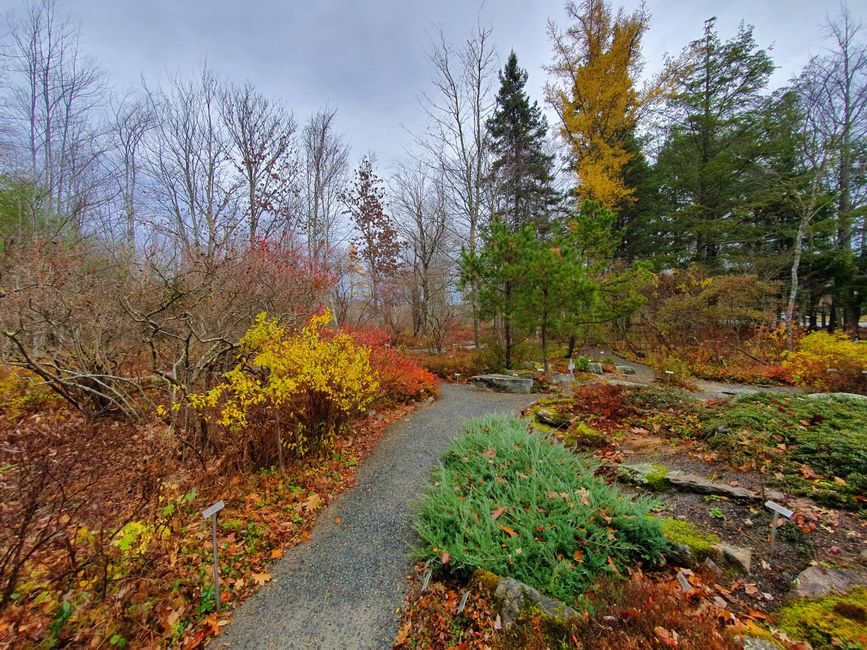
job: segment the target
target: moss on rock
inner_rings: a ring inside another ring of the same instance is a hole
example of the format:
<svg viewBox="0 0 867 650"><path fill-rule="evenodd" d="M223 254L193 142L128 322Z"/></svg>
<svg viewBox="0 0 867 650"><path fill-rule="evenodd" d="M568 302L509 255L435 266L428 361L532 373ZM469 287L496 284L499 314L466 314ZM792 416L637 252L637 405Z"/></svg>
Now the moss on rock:
<svg viewBox="0 0 867 650"><path fill-rule="evenodd" d="M778 614L781 629L791 637L809 642L815 650L821 650L837 648L861 648L867 636L867 587L857 587L844 594L836 594L817 599L804 599L795 601L785 606Z"/></svg>
<svg viewBox="0 0 867 650"><path fill-rule="evenodd" d="M703 531L689 522L670 518L662 518L660 522L663 535L674 545L688 548L697 562L716 554L715 546L721 541L717 535Z"/></svg>

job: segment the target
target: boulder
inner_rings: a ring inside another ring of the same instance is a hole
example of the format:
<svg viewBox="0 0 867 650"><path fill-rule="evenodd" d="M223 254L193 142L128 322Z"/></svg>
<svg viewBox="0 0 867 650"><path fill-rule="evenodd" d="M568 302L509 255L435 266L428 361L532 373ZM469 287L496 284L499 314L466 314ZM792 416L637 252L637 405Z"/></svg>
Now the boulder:
<svg viewBox="0 0 867 650"><path fill-rule="evenodd" d="M772 641L755 637L750 637L746 636L741 638L744 650L783 650L783 647Z"/></svg>
<svg viewBox="0 0 867 650"><path fill-rule="evenodd" d="M752 550L748 548L737 547L723 542L716 545L716 548L726 562L734 568L739 570L746 574L750 573L751 568Z"/></svg>
<svg viewBox="0 0 867 650"><path fill-rule="evenodd" d="M632 375L636 374L636 371L634 367L627 365L615 365L615 369L619 372L623 374Z"/></svg>
<svg viewBox="0 0 867 650"><path fill-rule="evenodd" d="M603 364L596 362L590 362L588 365L588 371L592 373L599 374L604 374Z"/></svg>
<svg viewBox="0 0 867 650"><path fill-rule="evenodd" d="M540 423L555 428L562 428L567 426L571 419L569 414L562 414L551 408L542 407L538 409L535 414L535 418Z"/></svg>
<svg viewBox="0 0 867 650"><path fill-rule="evenodd" d="M474 385L499 392L528 394L532 392L533 379L500 374L474 375L470 380Z"/></svg>
<svg viewBox="0 0 867 650"><path fill-rule="evenodd" d="M517 619L521 613L529 609L537 610L555 621L562 621L579 616L576 611L562 602L543 595L535 589L521 582L509 577L500 577L494 595L504 628L510 627Z"/></svg>
<svg viewBox="0 0 867 650"><path fill-rule="evenodd" d="M830 569L819 566L810 566L799 574L795 581L795 586L789 594L794 598L821 598L833 592L844 593L858 586L867 585L867 571L856 568L842 568Z"/></svg>

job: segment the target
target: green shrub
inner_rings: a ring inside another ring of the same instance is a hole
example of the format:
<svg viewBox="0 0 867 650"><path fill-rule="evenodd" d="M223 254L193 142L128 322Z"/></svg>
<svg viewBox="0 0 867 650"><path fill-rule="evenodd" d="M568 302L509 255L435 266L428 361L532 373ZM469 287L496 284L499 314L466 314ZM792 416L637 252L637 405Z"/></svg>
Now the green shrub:
<svg viewBox="0 0 867 650"><path fill-rule="evenodd" d="M590 372L590 361L588 357L584 356L579 356L575 363L575 370L579 372Z"/></svg>
<svg viewBox="0 0 867 650"><path fill-rule="evenodd" d="M484 569L500 575L508 575L570 603L600 575L623 571L625 566L638 560L657 565L667 545L658 521L648 516L652 503L642 499L631 499L593 475L597 466L591 460L573 454L555 440L528 431L527 423L511 417L495 417L468 422L465 435L455 441L434 474L434 485L420 502L415 526L424 543L424 556L446 562L458 570Z"/></svg>
<svg viewBox="0 0 867 650"><path fill-rule="evenodd" d="M864 502L857 499L867 493L867 409L867 402L855 398L833 397L821 399L765 393L760 393L729 401L710 413L703 424L704 431L709 432L709 445L724 449L745 460L754 459L757 453L772 458L772 469L784 475L787 487L832 505L864 508ZM819 476L814 476L806 468Z"/></svg>

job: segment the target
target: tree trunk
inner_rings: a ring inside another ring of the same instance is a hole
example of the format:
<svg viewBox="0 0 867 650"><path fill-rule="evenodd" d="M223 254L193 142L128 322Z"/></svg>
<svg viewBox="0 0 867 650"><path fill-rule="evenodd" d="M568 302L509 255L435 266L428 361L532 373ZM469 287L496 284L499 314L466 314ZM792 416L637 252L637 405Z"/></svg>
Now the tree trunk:
<svg viewBox="0 0 867 650"><path fill-rule="evenodd" d="M787 348L789 351L793 350L794 342L794 311L799 285L799 276L798 274L802 253L803 240L807 229L807 219L802 219L796 236L791 271L791 281L790 290L786 313L787 343Z"/></svg>

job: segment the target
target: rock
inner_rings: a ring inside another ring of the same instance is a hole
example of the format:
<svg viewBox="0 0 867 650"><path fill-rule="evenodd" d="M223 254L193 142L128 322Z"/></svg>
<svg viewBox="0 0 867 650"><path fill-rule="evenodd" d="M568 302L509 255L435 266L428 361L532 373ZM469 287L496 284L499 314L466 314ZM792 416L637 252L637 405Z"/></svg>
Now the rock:
<svg viewBox="0 0 867 650"><path fill-rule="evenodd" d="M867 401L867 395L863 395L843 392L834 392L832 393L815 393L804 395L805 398L812 399L846 398L864 401Z"/></svg>
<svg viewBox="0 0 867 650"><path fill-rule="evenodd" d="M636 374L636 370L632 366L626 365L615 365L615 369L619 372L623 374L630 375Z"/></svg>
<svg viewBox="0 0 867 650"><path fill-rule="evenodd" d="M425 401L426 404L431 404L435 401L435 397L433 396L429 396Z"/></svg>
<svg viewBox="0 0 867 650"><path fill-rule="evenodd" d="M574 380L574 376L570 374L566 373L554 373L552 376L552 383L556 385L571 385Z"/></svg>
<svg viewBox="0 0 867 650"><path fill-rule="evenodd" d="M532 391L533 380L529 378L524 378L500 374L474 375L470 380L474 385L499 392L528 394Z"/></svg>
<svg viewBox="0 0 867 650"><path fill-rule="evenodd" d="M560 413L553 409L543 407L538 409L535 414L536 420L542 424L556 428L561 428L567 426L570 421L570 415Z"/></svg>
<svg viewBox="0 0 867 650"><path fill-rule="evenodd" d="M867 565L867 549L865 549L860 552L859 556L860 560L863 564Z"/></svg>
<svg viewBox="0 0 867 650"><path fill-rule="evenodd" d="M520 368L524 370L536 371L536 363L532 361L524 361L520 363Z"/></svg>
<svg viewBox="0 0 867 650"><path fill-rule="evenodd" d="M744 650L783 650L783 647L772 641L755 637L749 637L745 636L741 638Z"/></svg>
<svg viewBox="0 0 867 650"><path fill-rule="evenodd" d="M668 487L682 491L703 494L712 494L726 496L732 499L748 501L761 501L761 495L751 490L709 480L703 477L676 469L670 469L660 465L640 464L623 464L618 467L619 476L625 481L658 489L662 489Z"/></svg>
<svg viewBox="0 0 867 650"><path fill-rule="evenodd" d="M724 560L735 568L742 570L745 574L749 574L751 569L752 550L747 548L741 548L723 542L715 546Z"/></svg>
<svg viewBox="0 0 867 650"><path fill-rule="evenodd" d="M855 587L867 585L867 571L855 568L843 568L829 569L818 566L810 566L799 574L795 581L795 586L790 593L791 598L820 598L833 592L844 593Z"/></svg>
<svg viewBox="0 0 867 650"><path fill-rule="evenodd" d="M599 374L604 374L603 364L596 362L590 362L588 365L588 371L592 373Z"/></svg>
<svg viewBox="0 0 867 650"><path fill-rule="evenodd" d="M665 558L670 564L682 567L690 567L695 565L695 558L691 548L688 545L669 541L667 550L664 554Z"/></svg>
<svg viewBox="0 0 867 650"><path fill-rule="evenodd" d="M504 628L510 627L517 619L520 614L529 608L537 609L547 616L557 621L561 621L578 616L577 612L565 604L542 594L535 589L512 578L506 577L501 577L498 582L494 596L498 604L500 614Z"/></svg>

